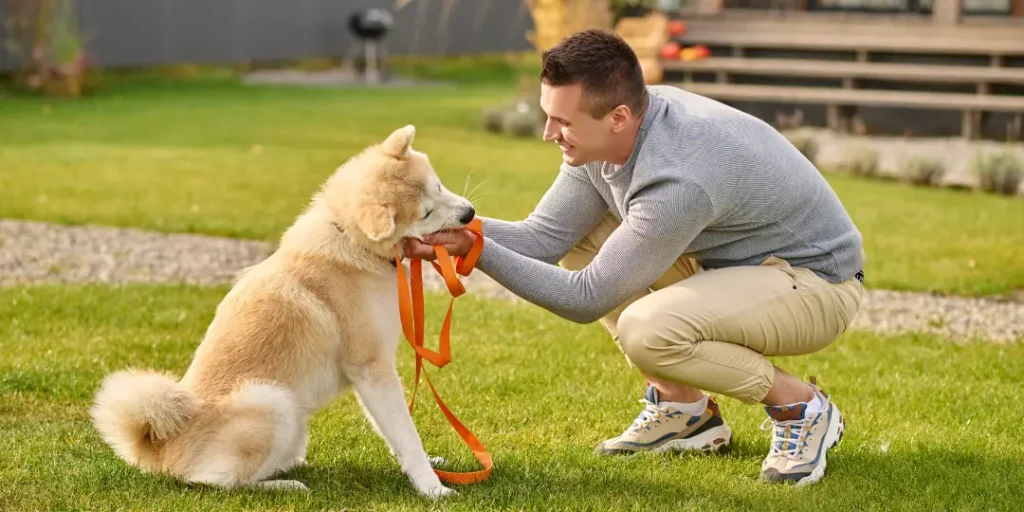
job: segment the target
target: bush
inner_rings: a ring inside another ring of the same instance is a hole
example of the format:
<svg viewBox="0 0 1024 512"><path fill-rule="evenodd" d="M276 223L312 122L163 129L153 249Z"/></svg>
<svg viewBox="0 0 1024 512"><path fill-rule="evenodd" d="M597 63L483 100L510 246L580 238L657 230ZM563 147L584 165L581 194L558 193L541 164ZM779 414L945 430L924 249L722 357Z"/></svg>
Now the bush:
<svg viewBox="0 0 1024 512"><path fill-rule="evenodd" d="M484 110L482 117L482 121L484 130L493 133L502 133L503 125L503 110L499 107L492 107Z"/></svg>
<svg viewBox="0 0 1024 512"><path fill-rule="evenodd" d="M932 186L936 185L940 182L946 171L945 165L938 159L927 157L912 157L905 161L903 165L901 174L904 181L913 185L926 186Z"/></svg>
<svg viewBox="0 0 1024 512"><path fill-rule="evenodd" d="M530 111L514 110L504 112L502 123L503 132L507 135L518 137L534 137L538 132L539 124L534 113Z"/></svg>
<svg viewBox="0 0 1024 512"><path fill-rule="evenodd" d="M988 192L1009 195L1015 195L1024 176L1024 161L1014 152L1007 150L979 154L975 159L972 165L972 170L978 179L979 187Z"/></svg>
<svg viewBox="0 0 1024 512"><path fill-rule="evenodd" d="M816 160L819 148L817 142L811 134L797 132L799 133L795 133L787 134L786 137L792 145L798 149L812 164L817 165Z"/></svg>
<svg viewBox="0 0 1024 512"><path fill-rule="evenodd" d="M537 103L521 99L507 105L502 105L486 108L482 113L481 121L485 131L516 137L527 137L540 136L543 131L545 116Z"/></svg>
<svg viewBox="0 0 1024 512"><path fill-rule="evenodd" d="M842 167L851 173L856 176L872 178L879 176L879 155L877 150L868 146L862 145L855 145L847 148Z"/></svg>

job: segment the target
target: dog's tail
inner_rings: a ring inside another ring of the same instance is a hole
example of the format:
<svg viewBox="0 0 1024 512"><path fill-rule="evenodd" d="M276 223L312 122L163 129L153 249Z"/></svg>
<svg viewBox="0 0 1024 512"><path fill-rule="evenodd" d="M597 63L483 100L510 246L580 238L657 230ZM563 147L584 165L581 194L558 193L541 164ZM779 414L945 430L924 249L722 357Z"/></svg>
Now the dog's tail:
<svg viewBox="0 0 1024 512"><path fill-rule="evenodd" d="M168 375L147 370L130 369L113 373L104 380L95 398L95 402L89 413L93 422L103 439L119 457L132 464L143 466L157 454L156 442L169 440L182 432L189 422L200 411L200 401L192 391Z"/></svg>

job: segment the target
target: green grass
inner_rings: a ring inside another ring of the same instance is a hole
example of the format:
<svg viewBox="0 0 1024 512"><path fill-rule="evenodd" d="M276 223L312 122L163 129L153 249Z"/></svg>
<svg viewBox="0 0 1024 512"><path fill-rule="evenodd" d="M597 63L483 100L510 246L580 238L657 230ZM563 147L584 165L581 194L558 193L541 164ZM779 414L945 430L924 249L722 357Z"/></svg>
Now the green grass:
<svg viewBox="0 0 1024 512"><path fill-rule="evenodd" d="M430 152L435 167L452 188L461 192L470 173L472 187L486 180L479 190L484 208L503 215L525 215L539 196L538 177L553 175L559 157L548 146L532 141L509 141L476 133L478 109L504 97L507 90L483 87L457 90L348 91L255 89L209 84L180 89L151 88L71 104L13 98L0 108L0 216L135 226L172 231L191 231L274 240L301 210L320 183L343 161L367 145L381 141L392 130L411 123L420 127L415 146Z"/></svg>
<svg viewBox="0 0 1024 512"><path fill-rule="evenodd" d="M842 445L830 457L827 477L816 486L804 489L770 486L757 481L759 464L767 449L766 433L757 429L764 412L724 398L723 410L735 432L735 449L722 456L647 456L605 459L590 455L596 442L620 432L636 415L642 380L626 366L613 343L595 323L581 328L526 305L496 304L467 296L458 300L453 339L454 362L443 370L430 372L447 403L490 449L497 466L490 481L460 488L460 495L436 507L454 510L618 509L623 510L1015 510L1019 505L1019 483L1024 477L1024 452L1018 439L1024 412L1023 345L956 344L928 336L879 337L853 331L817 355L777 361L798 375L814 374L842 407L850 429ZM279 495L256 491L225 492L140 473L117 459L99 439L87 419L87 409L98 382L108 372L134 364L183 373L224 288L136 287L46 287L0 290L0 468L0 509L5 510L242 510L413 510L430 506L417 497L350 394L313 418L309 466L288 473L311 486L310 495ZM423 400L413 414L429 452L447 457L462 470L476 467L433 403ZM398 355L404 381L410 383L412 352L404 344ZM437 326L444 299L430 297L428 325Z"/></svg>
<svg viewBox="0 0 1024 512"><path fill-rule="evenodd" d="M390 63L397 75L427 80L451 81L463 84L515 84L522 78L535 79L540 73L540 58L538 54L531 52L520 53L513 52L506 54L490 54L459 56L440 58L433 56L404 56L393 59Z"/></svg>
<svg viewBox="0 0 1024 512"><path fill-rule="evenodd" d="M901 290L916 290L969 295L1001 294L1024 290L1024 200L955 190L913 187L890 183L859 179L845 175L828 175L829 180L863 235L867 255L866 270L868 287Z"/></svg>
<svg viewBox="0 0 1024 512"><path fill-rule="evenodd" d="M819 354L775 361L799 376L815 375L842 407L849 429L843 445L830 456L827 477L815 487L800 489L765 485L756 478L768 444L761 409L723 398L723 410L735 433L735 449L722 456L648 456L607 459L590 454L596 442L617 434L636 416L642 384L598 324L577 326L531 306L492 302L468 296L458 300L453 335L454 363L431 374L446 402L489 448L497 465L491 481L459 488L461 494L435 506L417 496L350 394L314 417L308 467L287 474L312 488L311 495L253 491L225 492L141 473L117 459L98 437L86 418L91 397L103 375L132 364L183 373L225 289L181 286L40 286L0 290L0 510L411 510L415 509L496 510L614 509L623 510L1017 510L1024 455L1018 436L1024 417L1024 344L957 343L928 335L883 336L853 331ZM113 77L95 98L74 102L0 95L0 216L72 223L95 223L274 240L301 210L322 180L347 157L405 123L419 126L416 146L428 152L442 177L455 191L475 188L481 214L515 219L527 215L553 178L560 158L556 148L538 141L501 138L479 130L479 110L515 94L506 83L533 64L453 59L440 66L411 60L398 63L401 71L425 78L463 82L460 87L376 91L240 87L228 74L202 73L185 84L151 73ZM912 187L828 174L829 179L866 238L868 286L976 295L1008 293L1024 288L1024 200ZM446 456L459 469L474 469L475 462L425 393L421 394L414 418L430 454ZM430 296L427 326L437 329L446 299ZM405 384L412 381L412 352L404 345L398 356Z"/></svg>
<svg viewBox="0 0 1024 512"><path fill-rule="evenodd" d="M349 156L405 124L414 123L419 129L415 146L429 153L442 178L457 192L478 187L473 195L483 215L514 219L527 215L552 181L560 160L556 147L536 140L510 139L484 133L479 127L480 109L514 96L514 88L489 84L407 90L342 90L243 87L218 74L184 85L160 81L113 82L97 96L84 101L66 102L14 96L0 102L0 217L39 219L68 223L94 223L273 240L289 225L324 178ZM1024 287L1024 202L1019 199L913 187L828 175L864 235L868 259L866 271L870 287L975 295L1011 293ZM458 60L433 72L437 76L464 76Z"/></svg>

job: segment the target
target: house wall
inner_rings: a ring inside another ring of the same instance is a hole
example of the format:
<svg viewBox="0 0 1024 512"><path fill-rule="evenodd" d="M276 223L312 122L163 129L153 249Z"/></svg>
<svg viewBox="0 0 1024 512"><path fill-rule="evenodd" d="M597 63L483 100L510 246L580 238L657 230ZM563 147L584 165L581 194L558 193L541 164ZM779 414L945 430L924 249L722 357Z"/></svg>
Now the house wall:
<svg viewBox="0 0 1024 512"><path fill-rule="evenodd" d="M115 67L185 63L226 64L254 60L272 61L316 57L340 57L359 50L348 28L349 14L368 7L381 7L395 15L395 25L386 42L387 51L393 55L448 55L527 50L532 48L524 36L534 25L524 2L509 0L413 0L396 12L394 0L77 0L78 17L87 48L100 66ZM12 69L17 63L11 50L0 45L0 69ZM13 0L0 0L0 20L10 21L7 15ZM0 23L0 41L3 35L5 23Z"/></svg>

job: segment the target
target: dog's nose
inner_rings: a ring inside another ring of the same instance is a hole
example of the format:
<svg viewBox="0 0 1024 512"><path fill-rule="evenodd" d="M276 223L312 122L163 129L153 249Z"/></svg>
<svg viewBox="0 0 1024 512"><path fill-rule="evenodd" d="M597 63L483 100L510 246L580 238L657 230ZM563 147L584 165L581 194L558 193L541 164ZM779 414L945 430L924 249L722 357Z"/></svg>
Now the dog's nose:
<svg viewBox="0 0 1024 512"><path fill-rule="evenodd" d="M473 220L475 216L475 210L473 207L469 207L463 215L459 219L460 223L467 224Z"/></svg>

